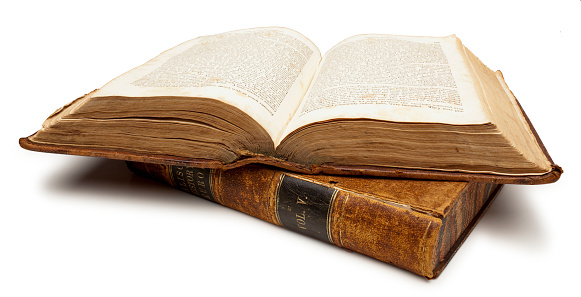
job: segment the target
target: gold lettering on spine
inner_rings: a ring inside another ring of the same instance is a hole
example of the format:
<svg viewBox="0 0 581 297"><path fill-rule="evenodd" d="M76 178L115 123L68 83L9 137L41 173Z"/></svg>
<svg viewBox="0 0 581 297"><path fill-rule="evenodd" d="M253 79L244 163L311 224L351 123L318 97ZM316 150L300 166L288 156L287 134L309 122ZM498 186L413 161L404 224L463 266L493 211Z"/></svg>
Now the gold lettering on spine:
<svg viewBox="0 0 581 297"><path fill-rule="evenodd" d="M307 212L303 211L300 213L296 213L295 215L296 217L297 227L300 229L306 230L306 213Z"/></svg>
<svg viewBox="0 0 581 297"><path fill-rule="evenodd" d="M306 213L307 212L303 211L300 213L296 213L295 215L296 217L297 227L300 229L306 230L307 221L306 220ZM303 201L300 196L297 196L297 204L307 205L306 200L308 200L308 197L305 197Z"/></svg>
<svg viewBox="0 0 581 297"><path fill-rule="evenodd" d="M205 176L204 176L203 172L198 172L196 175L197 180L196 182L199 187L201 197L202 196L207 197L209 196L207 191L206 189L206 185L203 179L204 179Z"/></svg>
<svg viewBox="0 0 581 297"><path fill-rule="evenodd" d="M332 213L338 190L334 188L305 179L283 174L279 178L275 192L274 203L275 209L274 214L276 223L288 229L325 241L333 243L333 237L331 233L332 223L333 218Z"/></svg>
<svg viewBox="0 0 581 297"><path fill-rule="evenodd" d="M183 167L181 166L176 166L177 170L176 174L173 178L175 182L177 187L181 189L187 189L187 182L185 178L184 179Z"/></svg>
<svg viewBox="0 0 581 297"><path fill-rule="evenodd" d="M195 193L197 194L196 188L194 187L193 186L194 179L193 172L191 169L186 169L186 178L189 192L191 193Z"/></svg>
<svg viewBox="0 0 581 297"><path fill-rule="evenodd" d="M170 175L176 187L181 190L209 200L214 201L212 179L213 170L206 170L207 172L198 171L204 169L198 169L181 166L170 166Z"/></svg>

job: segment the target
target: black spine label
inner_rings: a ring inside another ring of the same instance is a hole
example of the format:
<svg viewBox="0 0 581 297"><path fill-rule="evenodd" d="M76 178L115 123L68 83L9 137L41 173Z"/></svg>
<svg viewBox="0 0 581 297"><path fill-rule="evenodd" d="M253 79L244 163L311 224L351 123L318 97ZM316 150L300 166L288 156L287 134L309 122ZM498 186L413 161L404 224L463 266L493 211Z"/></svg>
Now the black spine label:
<svg viewBox="0 0 581 297"><path fill-rule="evenodd" d="M276 213L278 220L283 227L314 238L333 243L329 227L330 223L330 217L332 206L336 196L337 190L321 185L283 174L278 185L276 195Z"/></svg>
<svg viewBox="0 0 581 297"><path fill-rule="evenodd" d="M212 173L211 169L194 168L182 166L171 166L171 176L176 187L181 190L214 202L216 201L213 195L212 186Z"/></svg>

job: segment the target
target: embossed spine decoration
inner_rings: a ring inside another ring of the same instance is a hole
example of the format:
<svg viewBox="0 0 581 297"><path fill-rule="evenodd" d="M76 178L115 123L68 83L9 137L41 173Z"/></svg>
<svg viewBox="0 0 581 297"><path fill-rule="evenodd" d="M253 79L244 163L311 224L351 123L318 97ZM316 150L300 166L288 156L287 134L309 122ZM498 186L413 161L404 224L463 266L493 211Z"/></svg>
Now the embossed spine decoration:
<svg viewBox="0 0 581 297"><path fill-rule="evenodd" d="M179 189L283 227L369 256L394 265L430 279L437 277L469 234L501 188L501 185L484 183L466 182L418 181L398 179L364 178L293 174L269 167L253 165L225 171L133 162L128 162L129 168L137 174L157 180Z"/></svg>

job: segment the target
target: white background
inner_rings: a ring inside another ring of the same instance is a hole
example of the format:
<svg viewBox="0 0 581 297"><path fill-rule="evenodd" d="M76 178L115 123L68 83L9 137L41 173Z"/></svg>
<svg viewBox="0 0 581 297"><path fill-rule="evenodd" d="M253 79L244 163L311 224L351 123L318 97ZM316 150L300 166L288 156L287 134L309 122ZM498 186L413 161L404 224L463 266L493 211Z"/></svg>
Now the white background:
<svg viewBox="0 0 581 297"><path fill-rule="evenodd" d="M230 3L203 1L199 3L95 1L85 4L80 1L3 1L0 7L0 46L1 154L4 166L1 171L0 224L0 296L145 296L246 295L320 296L327 295L471 295L480 296L547 293L557 296L566 292L579 294L580 261L579 230L580 189L579 130L581 70L581 1L408 1L378 6L362 0L341 4L318 4L314 1L271 2L241 1ZM554 184L537 186L506 186L498 199L438 279L430 281L381 262L285 230L237 212L131 175L122 162L25 151L18 146L18 139L36 131L47 116L61 106L177 44L202 35L261 26L285 26L305 34L324 52L347 36L365 33L442 36L457 34L467 46L492 69L501 69L509 86L520 101L556 163L566 170L560 181Z"/></svg>

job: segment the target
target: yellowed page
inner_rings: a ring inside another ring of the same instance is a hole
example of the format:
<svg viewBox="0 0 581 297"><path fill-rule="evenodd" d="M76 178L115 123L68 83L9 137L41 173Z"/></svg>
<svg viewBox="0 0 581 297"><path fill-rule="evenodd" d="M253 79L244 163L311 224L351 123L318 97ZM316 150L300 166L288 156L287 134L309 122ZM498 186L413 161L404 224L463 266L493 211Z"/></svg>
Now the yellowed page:
<svg viewBox="0 0 581 297"><path fill-rule="evenodd" d="M473 79L460 51L455 36L443 37L418 37L383 35L359 35L347 39L333 47L324 57L312 83L295 116L282 137L303 126L315 122L341 118L362 118L401 122L414 122L460 124L480 124L490 122L483 110L475 88Z"/></svg>
<svg viewBox="0 0 581 297"><path fill-rule="evenodd" d="M93 95L94 97L115 96L130 97L119 100L129 100L133 97L174 96L214 98L234 106L244 111L260 123L271 136L273 141L277 139L295 112L312 79L321 58L320 52L312 42L297 32L286 28L270 27L241 30L196 38L164 52L155 58L111 81Z"/></svg>
<svg viewBox="0 0 581 297"><path fill-rule="evenodd" d="M489 68L469 50L459 43L459 47L463 48L465 56L474 74L474 79L480 87L480 93L486 107L486 111L495 124L505 137L527 160L537 165L545 171L537 174L543 174L552 170L552 164L546 157L529 124L525 116L516 99L506 84L500 71L494 72ZM524 176L531 173L523 173Z"/></svg>

